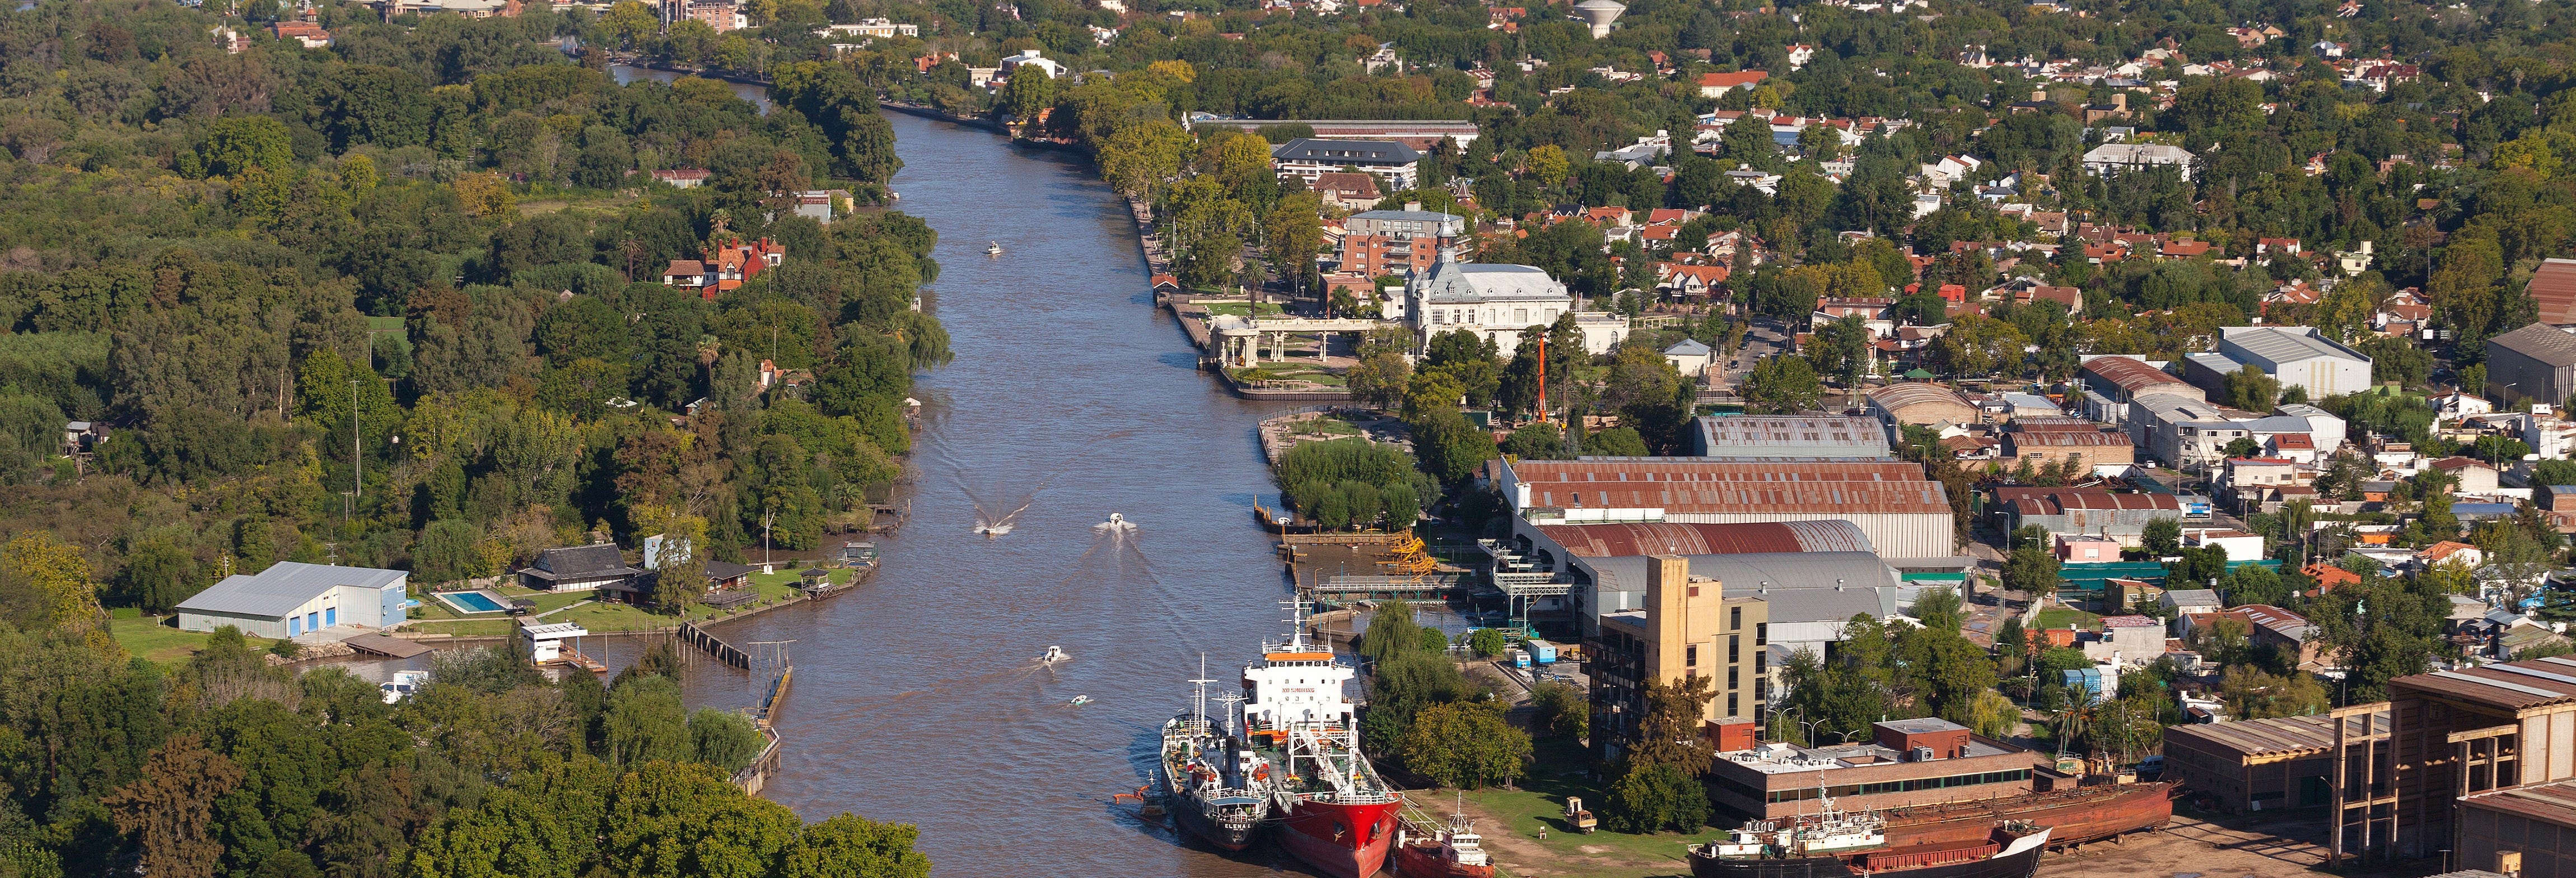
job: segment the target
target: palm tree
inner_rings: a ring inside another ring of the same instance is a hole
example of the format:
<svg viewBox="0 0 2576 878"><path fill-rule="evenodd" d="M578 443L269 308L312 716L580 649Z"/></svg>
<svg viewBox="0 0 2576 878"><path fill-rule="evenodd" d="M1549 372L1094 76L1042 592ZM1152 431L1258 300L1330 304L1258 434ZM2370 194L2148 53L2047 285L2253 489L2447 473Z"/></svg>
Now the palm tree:
<svg viewBox="0 0 2576 878"><path fill-rule="evenodd" d="M2053 710L2053 728L2060 756L2064 755L2070 743L2090 734L2094 718L2089 693L2079 688L2061 689L2059 702Z"/></svg>

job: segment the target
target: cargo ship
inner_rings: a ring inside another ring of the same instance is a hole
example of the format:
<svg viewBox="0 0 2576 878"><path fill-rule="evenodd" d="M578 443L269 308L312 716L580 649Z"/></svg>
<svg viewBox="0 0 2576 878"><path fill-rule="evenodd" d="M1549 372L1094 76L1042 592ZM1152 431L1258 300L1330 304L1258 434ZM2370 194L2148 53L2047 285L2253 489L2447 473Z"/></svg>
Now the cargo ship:
<svg viewBox="0 0 2576 878"><path fill-rule="evenodd" d="M1355 711L1343 688L1355 674L1349 665L1336 661L1328 646L1308 642L1303 627L1304 601L1291 601L1290 636L1284 641L1264 643L1262 657L1245 666L1239 728L1268 773L1278 843L1291 855L1333 878L1368 878L1383 869L1397 832L1402 794L1382 780L1360 750Z"/></svg>
<svg viewBox="0 0 2576 878"><path fill-rule="evenodd" d="M2050 829L2023 822L1988 824L1986 836L1968 843L1901 847L1889 847L1884 818L1873 812L1851 814L1835 811L1829 797L1822 813L1775 821L1755 820L1729 832L1724 840L1691 846L1688 859L1695 878L2033 878L2051 835Z"/></svg>
<svg viewBox="0 0 2576 878"><path fill-rule="evenodd" d="M2025 821L2051 830L2051 845L2060 846L2092 842L2139 830L2162 826L2172 819L2175 782L2159 782L2097 785L2003 797L1890 809L1882 812L1889 844L1900 847L1976 843L1986 838L1991 827L2001 821Z"/></svg>
<svg viewBox="0 0 2576 878"><path fill-rule="evenodd" d="M1268 765L1207 713L1207 685L1215 681L1205 678L1204 659L1192 706L1166 722L1162 731L1160 764L1167 806L1180 828L1222 849L1239 852L1254 843L1271 808Z"/></svg>

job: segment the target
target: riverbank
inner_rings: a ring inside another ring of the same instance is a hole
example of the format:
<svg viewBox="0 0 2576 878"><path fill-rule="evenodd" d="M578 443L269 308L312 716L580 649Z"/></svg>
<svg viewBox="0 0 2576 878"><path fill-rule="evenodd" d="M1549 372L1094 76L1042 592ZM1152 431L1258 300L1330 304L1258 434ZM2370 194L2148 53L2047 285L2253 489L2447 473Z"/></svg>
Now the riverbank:
<svg viewBox="0 0 2576 878"><path fill-rule="evenodd" d="M1202 295L1181 291L1173 277L1174 266L1158 252L1163 244L1154 227L1151 207L1136 198L1124 199L1135 225L1141 256L1153 284L1153 303L1171 314L1198 352L1198 367L1216 376L1231 393L1241 398L1277 402L1345 402L1354 398L1338 373L1331 371L1329 336L1315 343L1314 363L1274 363L1241 371L1226 368L1219 353L1214 325L1217 318L1225 315L1267 317L1284 316L1284 308L1264 301L1257 316L1250 305L1231 296ZM1304 345L1295 347L1302 354Z"/></svg>

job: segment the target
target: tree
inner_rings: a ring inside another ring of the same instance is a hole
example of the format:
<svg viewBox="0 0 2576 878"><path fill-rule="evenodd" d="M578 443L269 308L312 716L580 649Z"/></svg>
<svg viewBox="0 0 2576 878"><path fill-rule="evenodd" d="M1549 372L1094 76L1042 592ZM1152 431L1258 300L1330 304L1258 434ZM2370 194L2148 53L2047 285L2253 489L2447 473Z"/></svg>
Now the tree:
<svg viewBox="0 0 2576 878"><path fill-rule="evenodd" d="M2180 548L2180 527L2178 518L2153 518L2143 528L2142 545L2150 556L2159 558L2173 555Z"/></svg>
<svg viewBox="0 0 2576 878"><path fill-rule="evenodd" d="M1381 408L1392 408L1404 399L1412 371L1411 364L1400 354L1392 352L1379 352L1368 355L1348 370L1345 376L1347 385L1355 397Z"/></svg>
<svg viewBox="0 0 2576 878"><path fill-rule="evenodd" d="M1604 803L1602 824L1613 832L1648 833L1666 830L1693 832L1705 825L1711 813L1704 788L1696 776L1674 765L1647 761L1632 761L1623 775L1612 786Z"/></svg>
<svg viewBox="0 0 2576 878"><path fill-rule="evenodd" d="M1502 715L1499 702L1479 704L1435 704L1419 711L1398 748L1405 769L1446 788L1481 788L1489 783L1508 781L1533 754L1530 735L1511 725Z"/></svg>
<svg viewBox="0 0 2576 878"><path fill-rule="evenodd" d="M730 775L750 765L760 754L767 742L747 717L737 713L702 708L691 714L687 722L687 731L691 739L691 757L696 761L712 765Z"/></svg>
<svg viewBox="0 0 2576 878"><path fill-rule="evenodd" d="M2330 705L2325 689L2312 675L2295 672L2286 676L2275 676L2249 666L2237 665L2226 668L2221 677L2219 693L2228 706L2231 718L2241 720L2312 715L2325 712Z"/></svg>
<svg viewBox="0 0 2576 878"><path fill-rule="evenodd" d="M620 681L611 691L603 723L608 756L613 763L631 766L653 761L684 761L689 757L692 745L679 685L660 675L643 675Z"/></svg>
<svg viewBox="0 0 2576 878"><path fill-rule="evenodd" d="M1704 774L1713 758L1713 749L1701 730L1708 703L1714 697L1712 677L1695 675L1678 681L1648 683L1645 694L1646 713L1638 722L1638 739L1631 750L1630 758L1636 762L1669 765L1692 777Z"/></svg>
<svg viewBox="0 0 2576 878"><path fill-rule="evenodd" d="M1531 691L1531 702L1535 713L1534 720L1536 727L1559 736L1577 738L1585 736L1588 731L1589 708L1582 692L1567 684L1550 680L1539 683Z"/></svg>
<svg viewBox="0 0 2576 878"><path fill-rule="evenodd" d="M1790 414L1813 410L1824 390L1814 371L1804 358L1784 356L1769 358L1757 363L1745 380L1740 391L1749 410L1768 414Z"/></svg>
<svg viewBox="0 0 2576 878"><path fill-rule="evenodd" d="M2059 583L2060 562L2045 544L2027 543L2014 549L2009 555L2003 570L2003 580L2007 588L2035 596L2055 591Z"/></svg>
<svg viewBox="0 0 2576 878"><path fill-rule="evenodd" d="M1039 117L1041 111L1052 107L1055 102L1055 81L1041 68L1030 66L1010 77L1002 95L1000 105L1019 122L1033 125Z"/></svg>
<svg viewBox="0 0 2576 878"><path fill-rule="evenodd" d="M1507 648L1508 644L1504 635L1499 629L1489 628L1478 628L1469 637L1469 645L1474 654L1481 658L1490 658L1501 655Z"/></svg>
<svg viewBox="0 0 2576 878"><path fill-rule="evenodd" d="M2246 365L2236 372L2226 375L2223 382L2227 400L2235 407L2246 411L2267 412L2271 410L2280 391L2280 382L2267 374L2258 366Z"/></svg>
<svg viewBox="0 0 2576 878"><path fill-rule="evenodd" d="M1539 146L1529 151L1525 160L1527 170L1530 175L1544 185L1552 187L1564 182L1570 170L1570 162L1563 149L1553 144Z"/></svg>
<svg viewBox="0 0 2576 878"><path fill-rule="evenodd" d="M155 752L145 767L144 776L103 796L100 801L113 815L119 829L140 839L142 869L150 875L180 878L212 878L225 846L214 838L216 802L242 783L246 773L228 758L205 747L196 734L174 737Z"/></svg>

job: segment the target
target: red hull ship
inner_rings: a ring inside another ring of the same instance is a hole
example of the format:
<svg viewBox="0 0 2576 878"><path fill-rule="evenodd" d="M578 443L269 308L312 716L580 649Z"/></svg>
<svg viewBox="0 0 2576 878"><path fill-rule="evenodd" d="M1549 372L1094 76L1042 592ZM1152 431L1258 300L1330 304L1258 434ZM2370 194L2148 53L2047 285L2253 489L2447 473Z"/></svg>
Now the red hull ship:
<svg viewBox="0 0 2576 878"><path fill-rule="evenodd" d="M2171 819L2174 782L2089 786L2017 796L1884 810L1888 845L1895 847L1915 847L1982 842L1999 820L2025 821L2051 829L2050 846L2081 844L2167 823Z"/></svg>
<svg viewBox="0 0 2576 878"><path fill-rule="evenodd" d="M1330 648L1311 644L1303 636L1303 602L1292 602L1291 637L1283 642L1265 643L1262 658L1245 666L1240 725L1258 757L1268 764L1280 846L1298 859L1335 878L1369 878L1383 869L1397 833L1402 794L1382 780L1360 751L1355 711L1344 689L1354 673L1351 667L1335 660Z"/></svg>
<svg viewBox="0 0 2576 878"><path fill-rule="evenodd" d="M1473 831L1473 824L1462 815L1455 815L1445 828L1424 820L1408 820L1405 833L1394 849L1391 872L1400 878L1496 878L1497 870L1481 847L1481 837Z"/></svg>

